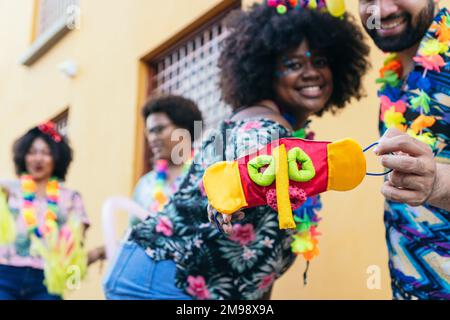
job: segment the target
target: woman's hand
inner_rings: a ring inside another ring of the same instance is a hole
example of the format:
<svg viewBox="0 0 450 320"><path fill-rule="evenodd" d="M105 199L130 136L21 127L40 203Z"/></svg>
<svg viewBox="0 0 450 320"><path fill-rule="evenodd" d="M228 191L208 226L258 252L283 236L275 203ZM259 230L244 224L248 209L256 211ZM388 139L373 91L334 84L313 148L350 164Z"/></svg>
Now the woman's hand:
<svg viewBox="0 0 450 320"><path fill-rule="evenodd" d="M239 221L245 219L245 213L242 211L237 211L231 215L223 214L219 213L209 202L207 209L208 213L208 218L211 223L221 232L225 234L231 236L233 229L232 224L232 220L235 220Z"/></svg>
<svg viewBox="0 0 450 320"><path fill-rule="evenodd" d="M97 261L101 261L106 260L106 251L104 246L103 246L96 248L89 251L88 254L88 266L89 266L97 262Z"/></svg>
<svg viewBox="0 0 450 320"><path fill-rule="evenodd" d="M6 197L7 201L9 198L9 190L2 186L0 186L0 193L3 193Z"/></svg>

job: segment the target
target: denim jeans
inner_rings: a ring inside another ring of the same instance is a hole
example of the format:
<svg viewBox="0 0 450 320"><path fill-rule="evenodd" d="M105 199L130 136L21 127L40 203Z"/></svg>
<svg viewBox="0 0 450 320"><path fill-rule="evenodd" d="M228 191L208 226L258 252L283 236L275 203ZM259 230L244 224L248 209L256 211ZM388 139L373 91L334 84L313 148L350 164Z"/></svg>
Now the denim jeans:
<svg viewBox="0 0 450 320"><path fill-rule="evenodd" d="M105 295L108 300L192 300L192 297L188 295L182 290L175 286L176 263L171 260L155 261L148 256L142 247L134 242L128 241L123 244L117 256L111 263L103 284Z"/></svg>
<svg viewBox="0 0 450 320"><path fill-rule="evenodd" d="M42 270L35 269L27 267L17 267L2 265L0 265L0 300L61 300L60 296L49 294L44 284L44 274Z"/></svg>

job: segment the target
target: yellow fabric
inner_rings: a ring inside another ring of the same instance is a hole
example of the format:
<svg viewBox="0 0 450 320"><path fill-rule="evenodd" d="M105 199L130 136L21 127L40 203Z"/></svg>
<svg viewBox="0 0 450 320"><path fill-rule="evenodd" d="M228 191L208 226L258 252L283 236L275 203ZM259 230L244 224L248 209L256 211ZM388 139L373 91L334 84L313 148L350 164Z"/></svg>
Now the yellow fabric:
<svg viewBox="0 0 450 320"><path fill-rule="evenodd" d="M336 17L340 17L344 15L346 11L345 1L343 0L326 0L326 5L329 12L332 16Z"/></svg>
<svg viewBox="0 0 450 320"><path fill-rule="evenodd" d="M15 225L15 221L10 211L8 206L6 194L0 189L0 245L8 245L12 244L15 240L16 234Z"/></svg>
<svg viewBox="0 0 450 320"><path fill-rule="evenodd" d="M357 187L363 180L366 174L366 160L362 149L358 143L355 140L347 138L330 144L327 146L328 152L328 183L327 190L344 191L348 191Z"/></svg>
<svg viewBox="0 0 450 320"><path fill-rule="evenodd" d="M218 162L207 169L203 177L203 183L210 203L218 212L230 215L242 208L248 206L241 182L238 163L236 162Z"/></svg>
<svg viewBox="0 0 450 320"><path fill-rule="evenodd" d="M45 278L44 282L49 293L62 296L63 297L66 290L72 290L79 286L81 281L86 276L88 256L82 245L83 235L83 226L79 219L73 218L68 221L62 232L55 228L45 239L39 238L33 235L31 239L31 251L32 255L42 257L44 261L44 274Z"/></svg>
<svg viewBox="0 0 450 320"><path fill-rule="evenodd" d="M289 193L289 180L288 169L287 154L285 146L282 145L273 150L273 155L275 160L276 176L276 189L277 203L279 222L280 229L295 229L296 225L293 217L292 210Z"/></svg>

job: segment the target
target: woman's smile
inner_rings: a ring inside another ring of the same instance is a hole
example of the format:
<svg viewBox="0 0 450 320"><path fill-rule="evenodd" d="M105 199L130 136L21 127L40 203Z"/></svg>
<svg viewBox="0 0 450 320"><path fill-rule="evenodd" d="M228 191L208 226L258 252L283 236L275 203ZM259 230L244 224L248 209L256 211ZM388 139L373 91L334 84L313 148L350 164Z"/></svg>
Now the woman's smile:
<svg viewBox="0 0 450 320"><path fill-rule="evenodd" d="M325 85L319 84L311 84L309 85L299 86L299 87L295 89L303 98L310 99L317 99L323 97L325 93Z"/></svg>

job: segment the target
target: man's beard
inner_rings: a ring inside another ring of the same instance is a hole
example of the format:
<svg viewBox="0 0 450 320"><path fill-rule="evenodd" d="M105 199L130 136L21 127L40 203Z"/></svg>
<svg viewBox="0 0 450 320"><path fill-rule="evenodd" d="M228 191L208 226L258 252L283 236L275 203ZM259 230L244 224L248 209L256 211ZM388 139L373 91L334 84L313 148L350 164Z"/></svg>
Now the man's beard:
<svg viewBox="0 0 450 320"><path fill-rule="evenodd" d="M388 19L395 18L404 17L406 22L407 26L404 32L398 35L387 37L381 37L375 29L370 30L364 23L364 27L379 49L385 52L400 52L410 48L420 41L428 30L434 19L435 11L435 3L431 0L430 0L428 6L421 11L418 16L415 25L413 25L412 16L408 13L401 14L400 16L396 16L388 17Z"/></svg>

